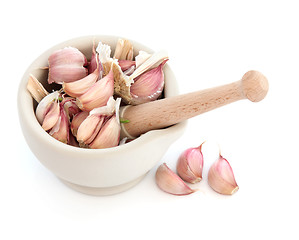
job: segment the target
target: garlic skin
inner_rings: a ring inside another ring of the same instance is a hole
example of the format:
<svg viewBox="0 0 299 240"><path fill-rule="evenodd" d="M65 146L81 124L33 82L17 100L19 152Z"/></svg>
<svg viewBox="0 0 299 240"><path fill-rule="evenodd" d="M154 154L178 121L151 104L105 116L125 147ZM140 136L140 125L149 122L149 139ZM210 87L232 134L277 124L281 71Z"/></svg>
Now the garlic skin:
<svg viewBox="0 0 299 240"><path fill-rule="evenodd" d="M168 167L165 162L159 166L159 167L156 172L155 178L156 182L160 189L164 191L165 192L175 195L187 195L195 192L196 190L191 189L181 178L170 169Z"/></svg>
<svg viewBox="0 0 299 240"><path fill-rule="evenodd" d="M200 181L201 181L202 177L203 165L204 162L203 155L201 150L203 142L199 147L195 148L189 148L184 151L180 156L177 163L177 172L180 177L185 181L191 183L196 183Z"/></svg>
<svg viewBox="0 0 299 240"><path fill-rule="evenodd" d="M220 155L217 161L213 163L209 170L208 175L208 182L211 188L217 192L226 195L231 195L238 191L239 188L235 180L234 174L232 169L228 161Z"/></svg>
<svg viewBox="0 0 299 240"><path fill-rule="evenodd" d="M77 104L80 109L84 111L91 111L92 109L100 107L106 105L109 98L113 95L114 91L114 82L113 73L112 69L111 69L108 75L98 81L94 84L82 95L78 97L77 98Z"/></svg>
<svg viewBox="0 0 299 240"><path fill-rule="evenodd" d="M85 56L77 49L72 47L68 47L55 51L48 59L49 68L48 83L50 84L54 82L60 84L64 82L72 82L84 78L88 73L88 69L83 66L87 66L87 60Z"/></svg>
<svg viewBox="0 0 299 240"><path fill-rule="evenodd" d="M152 101L158 99L162 93L164 86L164 78L163 67L167 60L163 61L158 67L152 69L142 74L135 79L130 89L131 94L133 98L131 104L135 105Z"/></svg>

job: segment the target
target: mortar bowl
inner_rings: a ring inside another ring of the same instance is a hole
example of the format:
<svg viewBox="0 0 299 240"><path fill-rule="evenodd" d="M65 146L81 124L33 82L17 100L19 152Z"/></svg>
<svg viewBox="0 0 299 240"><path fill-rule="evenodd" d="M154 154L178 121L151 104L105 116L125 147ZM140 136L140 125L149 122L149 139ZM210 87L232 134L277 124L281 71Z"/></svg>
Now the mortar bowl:
<svg viewBox="0 0 299 240"><path fill-rule="evenodd" d="M70 46L78 48L90 60L94 40L96 44L100 41L111 46L112 52L112 56L119 36L104 36L98 35L96 36L86 36L73 39L60 43L41 54L28 68L24 74L20 82L18 92L18 104L19 120L23 134L28 145L35 157L49 170L68 186L75 190L86 194L95 195L109 195L122 192L136 185L161 159L171 144L179 138L183 133L186 126L186 122L182 122L166 128L147 132L134 140L123 145L111 148L103 149L89 149L76 147L65 144L55 139L42 129L35 116L35 109L37 104L26 88L27 82L30 74L33 74L45 87L50 92L50 87L47 83L47 71L41 67L48 66L48 57L56 50ZM166 62L164 69L165 83L164 96L167 97L178 95L178 86L173 72ZM141 50L153 53L151 49L135 41L130 40L134 48L134 57Z"/></svg>

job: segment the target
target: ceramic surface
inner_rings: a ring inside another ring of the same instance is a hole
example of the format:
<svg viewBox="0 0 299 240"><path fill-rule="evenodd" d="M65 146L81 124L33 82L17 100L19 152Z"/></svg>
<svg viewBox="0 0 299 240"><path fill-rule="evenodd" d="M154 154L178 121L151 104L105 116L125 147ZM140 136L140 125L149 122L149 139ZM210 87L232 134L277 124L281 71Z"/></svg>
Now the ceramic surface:
<svg viewBox="0 0 299 240"><path fill-rule="evenodd" d="M85 54L88 59L90 59L93 40L97 43L100 41L111 46L112 50L112 54L117 42L118 37L114 36L86 36L66 41L51 48L38 57L27 69L19 85L18 100L18 104L19 118L23 133L28 144L31 150L39 161L65 183L70 187L76 190L87 194L98 195L103 195L112 194L124 191L138 183L159 161L173 142L182 135L186 125L186 121L167 128L148 132L133 141L121 146L105 149L87 149L74 147L60 142L53 138L42 129L35 116L34 111L36 104L27 90L26 86L30 72L46 86L47 75L47 71L41 69L41 67L47 66L47 59L53 51L68 46L72 46L77 48ZM165 97L178 95L178 89L174 75L167 63L164 68L165 80ZM139 50L144 50L148 52L152 52L152 50L141 44L131 40L134 47L134 54L137 55Z"/></svg>

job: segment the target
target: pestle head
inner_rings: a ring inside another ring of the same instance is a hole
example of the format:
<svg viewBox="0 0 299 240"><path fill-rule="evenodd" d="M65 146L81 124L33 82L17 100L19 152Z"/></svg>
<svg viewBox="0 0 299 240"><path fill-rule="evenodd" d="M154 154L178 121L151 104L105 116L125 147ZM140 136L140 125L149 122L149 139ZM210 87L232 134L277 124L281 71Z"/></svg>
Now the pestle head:
<svg viewBox="0 0 299 240"><path fill-rule="evenodd" d="M241 82L242 86L242 91L245 97L249 99L250 101L254 102L258 102L265 98L267 94L269 87L268 81L266 77L261 73L257 71L252 70L247 72L243 75Z"/></svg>

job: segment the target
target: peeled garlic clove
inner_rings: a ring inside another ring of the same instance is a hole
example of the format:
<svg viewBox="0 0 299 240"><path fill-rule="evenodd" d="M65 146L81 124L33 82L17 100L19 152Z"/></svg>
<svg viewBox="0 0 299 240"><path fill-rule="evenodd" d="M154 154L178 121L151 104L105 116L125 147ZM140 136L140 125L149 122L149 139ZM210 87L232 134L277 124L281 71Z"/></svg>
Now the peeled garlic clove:
<svg viewBox="0 0 299 240"><path fill-rule="evenodd" d="M109 98L113 95L114 91L114 85L113 72L114 71L110 70L109 74L97 82L93 85L82 95L77 98L77 104L79 108L85 111L91 111L92 109L100 107L106 105Z"/></svg>
<svg viewBox="0 0 299 240"><path fill-rule="evenodd" d="M108 148L117 146L119 144L120 134L120 126L119 121L116 117L115 115L109 119L101 129L96 137L90 145L89 144L90 148L97 149Z"/></svg>
<svg viewBox="0 0 299 240"><path fill-rule="evenodd" d="M49 68L48 83L50 84L54 82L60 84L64 82L72 82L83 78L88 74L88 70L84 66L88 65L86 58L78 49L71 47L67 47L56 51L48 58Z"/></svg>
<svg viewBox="0 0 299 240"><path fill-rule="evenodd" d="M202 145L202 143L199 147L195 148L189 148L184 151L180 156L177 163L177 171L179 176L185 181L191 183L195 183L201 181L202 177L203 163L203 156L201 151Z"/></svg>
<svg viewBox="0 0 299 240"><path fill-rule="evenodd" d="M192 193L196 191L192 189L181 179L181 178L170 169L168 167L165 162L161 165L160 165L156 172L155 178L156 182L160 189L168 193L175 195L187 195Z"/></svg>
<svg viewBox="0 0 299 240"><path fill-rule="evenodd" d="M59 93L58 91L54 91L46 96L41 100L37 106L36 111L36 116L38 121L42 126L42 124L47 113L49 112L52 105L58 98L59 97Z"/></svg>
<svg viewBox="0 0 299 240"><path fill-rule="evenodd" d="M53 127L49 133L51 136L60 141L67 144L69 141L69 120L67 115L63 106L60 106L60 115L58 120L54 127Z"/></svg>
<svg viewBox="0 0 299 240"><path fill-rule="evenodd" d="M42 124L42 128L46 131L47 131L53 127L55 125L59 118L60 112L60 105L58 100L57 100L53 103L52 103L49 111L45 116Z"/></svg>
<svg viewBox="0 0 299 240"><path fill-rule="evenodd" d="M88 117L89 113L90 112L83 111L78 113L73 117L71 124L70 129L71 127L71 131L74 136L77 136L77 132L79 127L84 120Z"/></svg>
<svg viewBox="0 0 299 240"><path fill-rule="evenodd" d="M158 66L144 73L135 79L130 89L131 94L133 98L131 102L134 105L143 103L155 100L159 98L163 90L164 86L164 78L163 67L167 60L166 60Z"/></svg>
<svg viewBox="0 0 299 240"><path fill-rule="evenodd" d="M234 174L232 169L228 161L220 155L217 161L210 167L208 174L208 182L209 184L216 192L227 195L231 195L236 192L239 188L235 180Z"/></svg>

